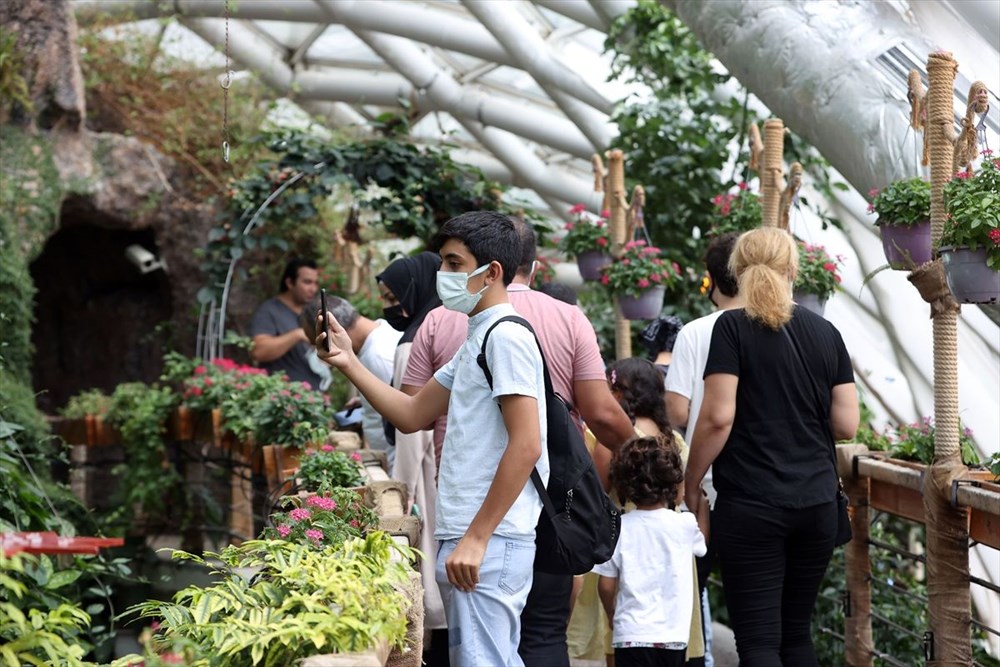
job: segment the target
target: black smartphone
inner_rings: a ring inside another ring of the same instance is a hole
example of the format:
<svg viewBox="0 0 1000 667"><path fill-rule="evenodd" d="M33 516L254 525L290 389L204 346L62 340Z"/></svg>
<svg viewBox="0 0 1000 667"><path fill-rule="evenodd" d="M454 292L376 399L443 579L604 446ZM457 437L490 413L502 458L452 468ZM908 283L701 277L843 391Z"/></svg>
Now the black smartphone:
<svg viewBox="0 0 1000 667"><path fill-rule="evenodd" d="M324 340L327 352L332 352L332 343L327 314L328 310L327 308L326 293L325 289L320 288L321 311L320 315L322 319L323 326L323 330L326 336Z"/></svg>

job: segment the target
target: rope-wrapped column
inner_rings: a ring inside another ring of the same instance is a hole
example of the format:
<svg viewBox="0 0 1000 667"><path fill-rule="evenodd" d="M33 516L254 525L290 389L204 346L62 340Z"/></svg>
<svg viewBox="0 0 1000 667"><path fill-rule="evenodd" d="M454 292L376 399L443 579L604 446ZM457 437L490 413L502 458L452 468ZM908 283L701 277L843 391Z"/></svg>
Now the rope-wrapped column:
<svg viewBox="0 0 1000 667"><path fill-rule="evenodd" d="M968 665L972 663L971 642L971 600L969 584L968 533L968 510L951 507L950 496L952 481L966 472L961 460L959 437L958 392L957 318L960 308L948 292L940 260L935 260L909 276L931 304L934 340L935 455L925 479L923 492L926 523L929 620L933 643L933 654L927 665ZM939 247L946 216L943 199L944 186L952 176L955 136L953 102L953 87L958 64L949 53L937 52L928 57L929 87L926 100L927 118L925 128L930 155L932 248Z"/></svg>
<svg viewBox="0 0 1000 667"><path fill-rule="evenodd" d="M783 177L783 155L784 125L781 119L772 118L764 122L764 152L761 179L762 207L763 209L762 226L777 226L779 222L780 199L781 193L784 188Z"/></svg>
<svg viewBox="0 0 1000 667"><path fill-rule="evenodd" d="M624 245L628 240L627 220L628 208L625 195L624 170L624 155L621 150L615 149L608 153L607 192L610 215L610 231L614 261L620 261L624 250ZM631 333L630 322L622 316L618 294L613 298L615 314L615 341L616 359L631 358Z"/></svg>
<svg viewBox="0 0 1000 667"><path fill-rule="evenodd" d="M854 456L868 455L868 448L863 445L837 445L836 452L838 473L841 478L848 498L853 537L844 547L846 586L844 629L844 664L850 667L872 667L874 645L872 631L871 591L871 567L869 551L870 535L870 478L854 476L853 471Z"/></svg>

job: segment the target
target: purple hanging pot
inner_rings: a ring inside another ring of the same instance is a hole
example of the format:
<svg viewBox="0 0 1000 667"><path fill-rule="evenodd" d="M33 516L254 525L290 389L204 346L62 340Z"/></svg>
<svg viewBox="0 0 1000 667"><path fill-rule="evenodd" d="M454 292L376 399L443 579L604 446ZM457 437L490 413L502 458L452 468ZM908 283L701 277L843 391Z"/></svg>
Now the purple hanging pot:
<svg viewBox="0 0 1000 667"><path fill-rule="evenodd" d="M638 297L625 294L618 295L618 302L623 317L629 320L651 320L658 317L663 306L665 287L661 285L644 290Z"/></svg>
<svg viewBox="0 0 1000 667"><path fill-rule="evenodd" d="M892 269L899 270L911 270L922 264L931 260L931 232L930 221L925 221L914 225L880 225L880 234L885 255Z"/></svg>
<svg viewBox="0 0 1000 667"><path fill-rule="evenodd" d="M986 264L987 252L983 247L974 251L962 245L961 247L940 247L940 255L949 288L958 303L981 304L995 304L1000 302L1000 271L993 270Z"/></svg>
<svg viewBox="0 0 1000 667"><path fill-rule="evenodd" d="M826 298L821 299L818 295L799 291L793 292L793 301L801 307L811 311L821 316L824 316L825 308Z"/></svg>
<svg viewBox="0 0 1000 667"><path fill-rule="evenodd" d="M595 281L601 279L601 269L612 264L612 259L611 255L604 252L595 250L581 253L577 256L577 263L580 273L584 280Z"/></svg>

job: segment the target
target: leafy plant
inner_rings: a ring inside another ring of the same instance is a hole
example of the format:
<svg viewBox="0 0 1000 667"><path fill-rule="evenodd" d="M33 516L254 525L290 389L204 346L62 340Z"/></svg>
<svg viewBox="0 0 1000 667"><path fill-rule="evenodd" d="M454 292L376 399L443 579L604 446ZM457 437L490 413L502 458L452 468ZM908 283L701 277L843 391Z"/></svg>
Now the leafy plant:
<svg viewBox="0 0 1000 667"><path fill-rule="evenodd" d="M991 456L985 463L986 466L998 481L1000 478L1000 452L994 452Z"/></svg>
<svg viewBox="0 0 1000 667"><path fill-rule="evenodd" d="M8 558L0 551L0 656L6 665L36 664L67 665L71 667L83 667L86 663L82 660L90 646L83 641L83 635L90 623L90 616L76 605L61 602L49 607L29 607L24 603L32 601L32 592L38 586L53 592L75 580L79 573L68 571L53 572L51 561L46 558L39 559L27 554L17 554Z"/></svg>
<svg viewBox="0 0 1000 667"><path fill-rule="evenodd" d="M111 406L111 398L99 389L89 389L81 392L71 397L64 408L60 412L61 416L71 419L81 419L89 415L105 416Z"/></svg>
<svg viewBox="0 0 1000 667"><path fill-rule="evenodd" d="M875 225L904 226L911 226L930 221L930 184L919 177L892 182L881 190L872 190L868 195L873 198L868 210L878 214Z"/></svg>
<svg viewBox="0 0 1000 667"><path fill-rule="evenodd" d="M252 375L268 375L266 370L239 364L229 358L219 358L205 364L199 359L188 359L175 352L165 354L163 379L180 383L181 388L182 404L194 410L209 410L220 407L224 400L235 392L241 392L250 388Z"/></svg>
<svg viewBox="0 0 1000 667"><path fill-rule="evenodd" d="M837 271L837 266L841 258L831 258L823 246L798 241L799 255L799 266L797 275L794 285L794 290L818 296L821 300L827 298L834 293L841 281L841 277Z"/></svg>
<svg viewBox="0 0 1000 667"><path fill-rule="evenodd" d="M653 246L649 246L642 239L625 243L623 255L610 265L602 269L601 283L615 292L637 296L646 290L659 285L670 287L680 277L680 268L674 263L666 262L661 256L661 250Z"/></svg>
<svg viewBox="0 0 1000 667"><path fill-rule="evenodd" d="M763 213L760 197L756 194L750 191L746 182L740 182L736 194L724 193L717 194L712 198L713 210L710 220L710 234L715 236L731 232L743 232L758 228L762 224Z"/></svg>
<svg viewBox="0 0 1000 667"><path fill-rule="evenodd" d="M152 386L141 383L122 383L114 390L106 419L119 430L126 460L112 470L119 477L121 501L112 515L112 521L129 523L133 520L135 510L140 510L148 518L164 516L165 501L173 494L185 493L178 470L171 464L167 456L165 437L165 425L170 413L177 404L177 396L167 387Z"/></svg>
<svg viewBox="0 0 1000 667"><path fill-rule="evenodd" d="M291 510L273 514L262 536L266 539L281 539L318 548L338 546L351 537L361 537L378 527L379 520L376 514L361 503L361 499L356 491L345 488L335 488L320 495L310 495L304 500L294 496L286 497L285 504L293 506Z"/></svg>
<svg viewBox="0 0 1000 667"><path fill-rule="evenodd" d="M0 36L0 101L0 122L4 123L19 110L31 112L33 105L24 72L25 66L23 57L17 46L18 31L4 31Z"/></svg>
<svg viewBox="0 0 1000 667"><path fill-rule="evenodd" d="M909 424L901 424L894 428L887 429L885 435L891 443L890 453L893 457L930 464L934 459L934 442L936 430L932 417L924 417L921 421ZM967 465L979 465L980 461L972 435L972 430L960 426L959 439L962 460Z"/></svg>
<svg viewBox="0 0 1000 667"><path fill-rule="evenodd" d="M349 454L337 451L330 444L324 444L317 450L311 450L304 453L299 462L300 467L295 476L302 490L321 493L325 495L340 487L356 487L362 484L361 456L356 452Z"/></svg>
<svg viewBox="0 0 1000 667"><path fill-rule="evenodd" d="M308 383L293 383L286 380L283 387L261 398L254 407L255 435L258 443L267 444L295 446L304 448L319 438L324 438L327 432L333 428L332 414L329 408L329 397L311 388Z"/></svg>
<svg viewBox="0 0 1000 667"><path fill-rule="evenodd" d="M983 151L984 158L979 171L973 174L968 171L958 173L944 187L944 201L948 217L941 239L941 245L966 246L973 250L983 247L987 252L987 263L992 269L1000 271L1000 158L991 158L992 151Z"/></svg>
<svg viewBox="0 0 1000 667"><path fill-rule="evenodd" d="M175 550L173 558L190 560L210 569L219 581L208 587L191 586L176 594L172 602L148 601L129 610L141 618L156 618L160 623L154 644L167 647L179 639L189 648L187 663L193 667L241 667L245 665L290 665L309 655L368 650L379 638L401 647L405 636L407 600L400 588L410 578L408 558L392 560L393 551L409 556L412 552L397 545L387 533L372 530L365 538L351 538L339 546L317 550L311 545L278 540L252 541L201 557ZM113 664L123 667L141 658L133 654ZM241 573L255 571L252 579Z"/></svg>
<svg viewBox="0 0 1000 667"><path fill-rule="evenodd" d="M559 242L559 247L570 256L575 257L586 252L608 252L610 244L609 230L607 223L608 212L604 211L599 218L587 213L583 204L577 204L570 209L569 213L575 216L575 220L565 223L564 227L565 233Z"/></svg>

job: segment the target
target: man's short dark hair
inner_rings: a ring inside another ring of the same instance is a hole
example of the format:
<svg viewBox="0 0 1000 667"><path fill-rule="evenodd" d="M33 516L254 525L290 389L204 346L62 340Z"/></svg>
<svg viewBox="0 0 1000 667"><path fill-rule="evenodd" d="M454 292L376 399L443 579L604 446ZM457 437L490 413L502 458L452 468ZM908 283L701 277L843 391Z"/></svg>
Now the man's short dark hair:
<svg viewBox="0 0 1000 667"><path fill-rule="evenodd" d="M738 292L737 279L729 272L729 260L736 242L740 235L738 232L729 232L716 237L710 242L705 254L705 265L716 288L724 295L731 298L737 296Z"/></svg>
<svg viewBox="0 0 1000 667"><path fill-rule="evenodd" d="M462 242L473 256L478 267L496 260L503 269L503 285L509 285L514 277L521 258L522 246L519 234L513 221L506 215L492 211L475 211L462 214L451 219L444 223L437 237L437 244L439 248L452 239Z"/></svg>
<svg viewBox="0 0 1000 667"><path fill-rule="evenodd" d="M287 281L296 282L298 277L299 268L309 268L317 271L317 265L314 260L302 258L294 258L286 264L279 286L279 294L288 291Z"/></svg>
<svg viewBox="0 0 1000 667"><path fill-rule="evenodd" d="M518 275L528 276L531 272L532 266L536 259L537 237L535 232L532 226L524 220L517 218L513 218L515 226L518 231L521 243L521 254L517 270Z"/></svg>
<svg viewBox="0 0 1000 667"><path fill-rule="evenodd" d="M539 286L538 291L546 294L556 299L571 305L577 305L578 300L577 295L574 289L566 284L553 282L545 282Z"/></svg>

